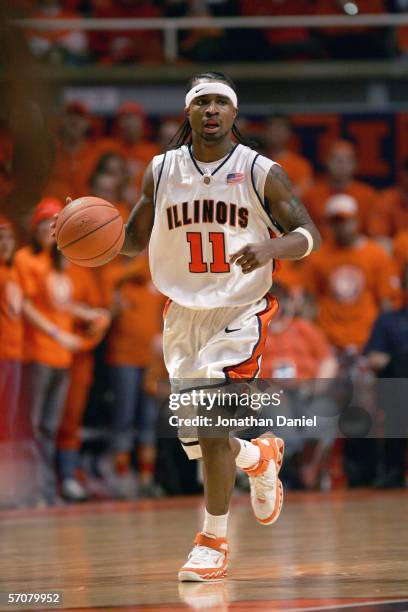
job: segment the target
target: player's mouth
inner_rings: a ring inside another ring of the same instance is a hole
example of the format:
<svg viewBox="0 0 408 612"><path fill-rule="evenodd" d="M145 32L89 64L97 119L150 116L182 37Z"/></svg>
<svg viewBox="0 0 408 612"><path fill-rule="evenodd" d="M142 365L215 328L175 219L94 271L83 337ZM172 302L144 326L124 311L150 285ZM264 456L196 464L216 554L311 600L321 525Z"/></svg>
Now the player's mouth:
<svg viewBox="0 0 408 612"><path fill-rule="evenodd" d="M219 122L215 120L208 120L204 122L204 132L209 133L214 133L218 131L220 127L220 122Z"/></svg>

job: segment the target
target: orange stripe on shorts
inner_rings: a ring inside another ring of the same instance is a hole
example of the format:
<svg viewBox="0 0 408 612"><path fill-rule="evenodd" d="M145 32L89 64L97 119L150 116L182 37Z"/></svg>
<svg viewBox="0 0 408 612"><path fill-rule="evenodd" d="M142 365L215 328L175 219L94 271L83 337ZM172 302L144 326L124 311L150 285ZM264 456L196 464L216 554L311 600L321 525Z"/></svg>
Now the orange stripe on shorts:
<svg viewBox="0 0 408 612"><path fill-rule="evenodd" d="M271 320L278 310L279 305L277 299L270 294L266 294L267 304L266 309L256 314L259 324L259 339L255 345L251 356L246 360L238 364L231 366L224 367L224 371L228 379L251 379L255 378L258 372L259 368L258 362L263 352L267 336L268 327Z"/></svg>

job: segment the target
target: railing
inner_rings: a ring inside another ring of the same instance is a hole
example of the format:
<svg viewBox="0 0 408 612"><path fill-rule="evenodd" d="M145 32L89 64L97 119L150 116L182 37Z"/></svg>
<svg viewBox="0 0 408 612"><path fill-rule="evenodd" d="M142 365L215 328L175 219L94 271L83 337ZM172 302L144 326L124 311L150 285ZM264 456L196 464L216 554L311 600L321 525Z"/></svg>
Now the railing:
<svg viewBox="0 0 408 612"><path fill-rule="evenodd" d="M145 19L101 19L97 18L59 19L20 19L13 22L20 27L41 30L58 30L62 29L110 31L115 30L159 30L163 32L164 48L164 57L167 62L172 62L178 58L178 48L177 35L179 30L202 29L218 27L225 29L238 29L300 28L305 27L311 28L344 26L351 27L367 26L372 27L392 27L408 25L408 13L400 13L398 14L391 14L339 15L311 15L288 16L232 17L216 17L212 18L202 17L165 18Z"/></svg>

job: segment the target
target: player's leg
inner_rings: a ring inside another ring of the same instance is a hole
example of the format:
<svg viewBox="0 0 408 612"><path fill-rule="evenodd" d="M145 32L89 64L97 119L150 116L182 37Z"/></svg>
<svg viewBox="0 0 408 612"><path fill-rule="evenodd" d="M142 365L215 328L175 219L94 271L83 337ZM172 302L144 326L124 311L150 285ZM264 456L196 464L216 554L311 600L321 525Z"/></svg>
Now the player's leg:
<svg viewBox="0 0 408 612"><path fill-rule="evenodd" d="M228 562L227 525L230 500L235 481L236 471L235 457L228 437L199 437L202 455L204 480L205 514L203 528L196 536L195 545L186 562L179 572L179 580L184 581L214 581L225 578Z"/></svg>

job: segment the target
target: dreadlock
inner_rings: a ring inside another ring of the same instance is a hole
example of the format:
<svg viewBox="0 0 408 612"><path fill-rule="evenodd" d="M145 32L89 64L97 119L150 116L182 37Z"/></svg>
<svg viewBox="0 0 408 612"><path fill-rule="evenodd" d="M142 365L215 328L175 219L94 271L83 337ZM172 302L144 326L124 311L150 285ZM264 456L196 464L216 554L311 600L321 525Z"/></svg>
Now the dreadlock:
<svg viewBox="0 0 408 612"><path fill-rule="evenodd" d="M235 84L230 77L221 72L213 71L209 71L207 72L201 73L192 77L188 82L186 91L188 92L193 86L195 82L203 78L223 82L230 86L236 93L237 91ZM183 145L191 143L192 137L192 130L188 118L186 118L169 143L169 145L173 145L173 148L178 148ZM237 141L242 144L251 146L252 143L247 142L240 132L237 126L233 123L232 130L232 134Z"/></svg>

